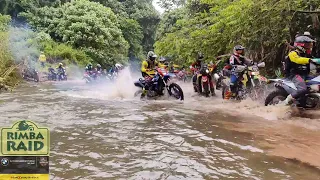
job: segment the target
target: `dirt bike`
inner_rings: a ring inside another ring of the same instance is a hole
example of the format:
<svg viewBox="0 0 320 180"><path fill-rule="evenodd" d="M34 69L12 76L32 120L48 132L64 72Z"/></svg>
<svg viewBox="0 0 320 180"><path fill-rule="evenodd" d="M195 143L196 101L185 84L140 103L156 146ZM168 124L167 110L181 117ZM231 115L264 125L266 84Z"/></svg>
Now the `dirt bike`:
<svg viewBox="0 0 320 180"><path fill-rule="evenodd" d="M187 80L186 72L184 68L183 70L178 71L175 73L174 73L177 80L180 81L186 82Z"/></svg>
<svg viewBox="0 0 320 180"><path fill-rule="evenodd" d="M164 95L164 91L167 90L168 94L173 97L179 100L184 100L184 95L182 90L180 86L177 84L170 81L171 77L169 74L163 74L160 68L156 68L158 69L155 69L155 75L151 78L144 78L146 79L140 78L138 81L134 82L134 85L139 88L141 88L140 90L136 91L135 96L137 96L141 93L141 98L144 98L145 94L144 92L146 91L146 96L150 98Z"/></svg>
<svg viewBox="0 0 320 180"><path fill-rule="evenodd" d="M211 92L210 87L210 80L209 75L210 77L210 71L207 65L203 65L197 73L196 72L197 78L197 83L195 87L200 95L205 95L203 96L209 97Z"/></svg>
<svg viewBox="0 0 320 180"><path fill-rule="evenodd" d="M242 100L247 98L249 96L251 99L256 100L265 92L265 86L267 83L268 79L261 75L260 76L259 68L261 68L265 67L265 62L258 63L260 64L254 63L253 65L249 66L243 65L245 66L239 65L234 66L234 71L239 74L238 80L236 86L237 90L236 91L236 95L234 98L238 100ZM230 87L230 77L225 77L222 81L222 98L224 99L228 99L229 94L231 94Z"/></svg>
<svg viewBox="0 0 320 180"><path fill-rule="evenodd" d="M38 71L33 68L27 68L29 69L24 69L22 73L22 77L27 80L33 79L32 80L36 82L37 82L41 81L39 80L39 76Z"/></svg>
<svg viewBox="0 0 320 180"><path fill-rule="evenodd" d="M108 73L106 77L108 78L106 79L109 79L111 81L115 81L117 79L118 73L114 71L115 72L109 73Z"/></svg>
<svg viewBox="0 0 320 180"><path fill-rule="evenodd" d="M102 76L100 72L98 71L99 72L91 71L86 71L85 73L84 71L83 79L87 82L85 83L90 83L97 82L101 80L101 76Z"/></svg>
<svg viewBox="0 0 320 180"><path fill-rule="evenodd" d="M281 79L269 79L269 83L274 83L274 85L276 89L270 93L269 94L266 98L265 101L265 106L278 104L280 102L285 100L287 96L297 90L297 88L293 82L289 79L288 78L285 78ZM307 78L306 83L308 92L305 95L305 103L301 102L301 98L299 98L295 101L296 107L300 107L308 109L318 109L320 106L320 76L315 76L317 77L311 77ZM320 59L314 59L316 64L320 66Z"/></svg>
<svg viewBox="0 0 320 180"><path fill-rule="evenodd" d="M216 64L211 64L211 66L209 68L210 73L213 81L216 86L216 89L220 89L221 85L221 81L222 77L223 76L221 72L217 72L217 67L220 62L221 62L223 61L219 60L214 63Z"/></svg>
<svg viewBox="0 0 320 180"><path fill-rule="evenodd" d="M49 82L51 80L56 81L57 79L57 75L56 71L52 68L48 68L48 73L49 71L48 76L48 77Z"/></svg>
<svg viewBox="0 0 320 180"><path fill-rule="evenodd" d="M66 81L67 80L67 76L66 72L64 68L60 68L62 69L58 69L58 71L57 76L59 81L61 81L65 80Z"/></svg>

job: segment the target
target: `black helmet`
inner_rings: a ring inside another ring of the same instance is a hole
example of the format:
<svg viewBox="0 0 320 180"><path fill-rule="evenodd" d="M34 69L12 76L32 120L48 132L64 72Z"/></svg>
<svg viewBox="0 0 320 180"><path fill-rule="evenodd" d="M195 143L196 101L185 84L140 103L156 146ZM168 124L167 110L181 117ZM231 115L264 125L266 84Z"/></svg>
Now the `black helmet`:
<svg viewBox="0 0 320 180"><path fill-rule="evenodd" d="M305 50L310 50L312 49L314 40L307 36L301 35L303 36L300 36L296 37L294 43L294 47L295 47L299 50L305 53L307 51Z"/></svg>
<svg viewBox="0 0 320 180"><path fill-rule="evenodd" d="M198 52L197 59L197 61L202 61L204 58L204 54L202 52Z"/></svg>

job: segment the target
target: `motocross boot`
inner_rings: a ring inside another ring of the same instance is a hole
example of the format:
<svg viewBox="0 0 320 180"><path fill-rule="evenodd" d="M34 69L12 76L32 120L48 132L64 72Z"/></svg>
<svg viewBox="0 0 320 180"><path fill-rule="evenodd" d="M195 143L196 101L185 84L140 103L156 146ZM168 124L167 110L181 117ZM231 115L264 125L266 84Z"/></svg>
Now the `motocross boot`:
<svg viewBox="0 0 320 180"><path fill-rule="evenodd" d="M231 95L232 95L231 91L229 91L225 93L224 98L225 99L227 100L230 99Z"/></svg>
<svg viewBox="0 0 320 180"><path fill-rule="evenodd" d="M231 97L231 98L235 98L237 93L236 94L237 88L234 86L236 85L230 85Z"/></svg>
<svg viewBox="0 0 320 180"><path fill-rule="evenodd" d="M196 86L198 85L194 84L193 83L194 92L196 92L197 94L198 90Z"/></svg>
<svg viewBox="0 0 320 180"><path fill-rule="evenodd" d="M140 96L141 99L145 97L147 93L147 92L144 87L142 90L141 98Z"/></svg>
<svg viewBox="0 0 320 180"><path fill-rule="evenodd" d="M210 88L210 91L212 96L216 96L216 94L214 88Z"/></svg>
<svg viewBox="0 0 320 180"><path fill-rule="evenodd" d="M219 78L216 84L216 88L218 91L221 87L221 79L223 78Z"/></svg>

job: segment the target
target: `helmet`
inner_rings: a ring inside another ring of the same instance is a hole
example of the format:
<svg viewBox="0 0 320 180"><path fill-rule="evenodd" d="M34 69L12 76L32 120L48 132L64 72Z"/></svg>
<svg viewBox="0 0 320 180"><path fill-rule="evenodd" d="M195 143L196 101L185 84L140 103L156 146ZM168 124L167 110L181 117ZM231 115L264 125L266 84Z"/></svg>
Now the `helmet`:
<svg viewBox="0 0 320 180"><path fill-rule="evenodd" d="M306 36L311 37L311 33L307 31L305 32L304 32L303 36Z"/></svg>
<svg viewBox="0 0 320 180"><path fill-rule="evenodd" d="M198 52L197 59L197 61L202 61L204 58L204 54L202 52Z"/></svg>
<svg viewBox="0 0 320 180"><path fill-rule="evenodd" d="M59 66L63 66L63 64L61 63L59 63Z"/></svg>
<svg viewBox="0 0 320 180"><path fill-rule="evenodd" d="M239 55L244 55L244 49L246 48L241 45L236 45L233 50L235 51L233 52ZM242 53L240 54L236 51L239 51L242 50Z"/></svg>
<svg viewBox="0 0 320 180"><path fill-rule="evenodd" d="M235 51L242 50L244 50L246 48L241 45L236 45L234 48Z"/></svg>
<svg viewBox="0 0 320 180"><path fill-rule="evenodd" d="M314 40L307 36L299 36L295 38L294 45L298 50L303 52L304 53L309 53L307 54L311 53L311 52L313 45Z"/></svg>
<svg viewBox="0 0 320 180"><path fill-rule="evenodd" d="M148 59L152 61L154 61L157 57L157 56L153 51L149 51L147 55L147 59Z"/></svg>
<svg viewBox="0 0 320 180"><path fill-rule="evenodd" d="M123 67L123 65L119 63L117 63L116 62L115 67L119 69Z"/></svg>
<svg viewBox="0 0 320 180"><path fill-rule="evenodd" d="M167 60L163 57L160 57L160 60L159 61L163 63L164 62Z"/></svg>
<svg viewBox="0 0 320 180"><path fill-rule="evenodd" d="M43 50L42 52L41 50L40 54L44 54Z"/></svg>
<svg viewBox="0 0 320 180"><path fill-rule="evenodd" d="M99 64L97 64L97 67L101 68L101 65Z"/></svg>

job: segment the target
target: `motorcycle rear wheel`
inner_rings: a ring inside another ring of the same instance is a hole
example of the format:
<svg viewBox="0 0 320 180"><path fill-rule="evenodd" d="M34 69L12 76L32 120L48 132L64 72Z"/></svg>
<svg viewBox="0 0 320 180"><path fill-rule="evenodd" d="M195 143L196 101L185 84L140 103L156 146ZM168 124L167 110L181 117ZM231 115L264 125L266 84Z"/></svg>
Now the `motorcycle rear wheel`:
<svg viewBox="0 0 320 180"><path fill-rule="evenodd" d="M37 75L39 74L35 75L34 80L35 82L39 82L39 75Z"/></svg>
<svg viewBox="0 0 320 180"><path fill-rule="evenodd" d="M207 83L203 83L202 81L202 84L204 92L203 92L205 96L205 97L209 97L210 92L209 89L209 84Z"/></svg>

